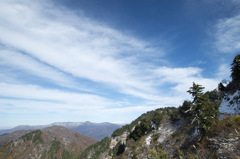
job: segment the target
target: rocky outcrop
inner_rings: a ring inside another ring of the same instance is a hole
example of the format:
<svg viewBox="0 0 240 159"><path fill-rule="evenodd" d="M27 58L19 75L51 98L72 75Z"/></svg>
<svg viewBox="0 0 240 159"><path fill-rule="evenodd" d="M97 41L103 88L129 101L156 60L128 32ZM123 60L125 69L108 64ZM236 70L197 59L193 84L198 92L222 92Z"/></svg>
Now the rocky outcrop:
<svg viewBox="0 0 240 159"><path fill-rule="evenodd" d="M240 114L240 91L238 90L232 94L228 93L225 94L221 103L219 110L222 113L230 114L232 115L236 115Z"/></svg>

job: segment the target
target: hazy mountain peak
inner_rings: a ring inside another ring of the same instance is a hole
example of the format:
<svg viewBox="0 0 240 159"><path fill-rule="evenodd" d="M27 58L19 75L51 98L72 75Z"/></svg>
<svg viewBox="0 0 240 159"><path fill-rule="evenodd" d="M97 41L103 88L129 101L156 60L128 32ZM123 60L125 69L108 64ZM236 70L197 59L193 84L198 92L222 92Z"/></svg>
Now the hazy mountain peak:
<svg viewBox="0 0 240 159"><path fill-rule="evenodd" d="M76 127L81 125L85 122L55 122L49 125L51 126L56 125L70 128L71 127Z"/></svg>
<svg viewBox="0 0 240 159"><path fill-rule="evenodd" d="M84 135L89 136L98 140L100 140L107 136L110 137L113 131L122 126L115 124L113 124L108 122L100 123L95 123L88 121L84 122L55 122L51 124L45 125L38 125L34 126L26 125L21 125L16 127L12 129L0 130L0 135L1 135L13 132L19 130L29 130L42 129L53 126L61 126L70 129L74 130Z"/></svg>

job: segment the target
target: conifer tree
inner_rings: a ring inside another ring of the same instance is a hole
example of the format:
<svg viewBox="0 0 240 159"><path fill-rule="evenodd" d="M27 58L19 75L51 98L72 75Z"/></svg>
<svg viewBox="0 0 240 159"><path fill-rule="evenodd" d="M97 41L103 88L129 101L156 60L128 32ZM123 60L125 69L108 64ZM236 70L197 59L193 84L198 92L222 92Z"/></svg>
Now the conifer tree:
<svg viewBox="0 0 240 159"><path fill-rule="evenodd" d="M231 76L233 81L235 81L240 80L240 54L236 55L231 66L232 66L231 69Z"/></svg>
<svg viewBox="0 0 240 159"><path fill-rule="evenodd" d="M186 91L191 94L193 98L193 103L195 103L198 98L199 98L203 91L205 87L200 86L202 85L195 84L193 81L193 87L190 87L190 90Z"/></svg>
<svg viewBox="0 0 240 159"><path fill-rule="evenodd" d="M190 110L185 112L191 112L194 118L192 122L197 124L197 127L201 137L203 138L210 129L212 124L214 123L217 118L218 113L217 109L219 108L214 104L216 103L210 102L210 101L207 95L203 93L203 89L205 88L200 85L193 83L193 87L190 87L190 90L186 91L191 94L193 98L193 100Z"/></svg>
<svg viewBox="0 0 240 159"><path fill-rule="evenodd" d="M225 87L222 83L221 81L218 85L218 90L220 91L224 91L225 89Z"/></svg>

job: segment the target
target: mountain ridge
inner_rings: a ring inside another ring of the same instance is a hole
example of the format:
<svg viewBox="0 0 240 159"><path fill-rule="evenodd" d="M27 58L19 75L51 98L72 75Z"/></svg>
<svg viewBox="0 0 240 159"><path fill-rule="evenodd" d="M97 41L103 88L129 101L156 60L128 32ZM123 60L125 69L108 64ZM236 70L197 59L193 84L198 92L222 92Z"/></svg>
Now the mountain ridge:
<svg viewBox="0 0 240 159"><path fill-rule="evenodd" d="M6 129L0 130L0 135L11 133L18 130L30 130L43 129L48 127L57 125L58 126L62 126L72 130L78 131L80 133L96 139L99 140L103 139L103 138L108 136L110 137L113 131L122 126L120 125L107 122L99 123L93 123L89 121L85 121L87 122L55 122L50 124L44 125L20 125L15 127L11 129ZM100 135L93 132L96 132L101 133Z"/></svg>
<svg viewBox="0 0 240 159"><path fill-rule="evenodd" d="M97 140L81 134L75 131L59 126L52 126L39 130L40 129L30 131L22 130L16 131L5 136L10 136L4 143L0 144L0 158L39 158L76 158L84 149L93 144L97 142ZM11 138L13 135L16 138Z"/></svg>

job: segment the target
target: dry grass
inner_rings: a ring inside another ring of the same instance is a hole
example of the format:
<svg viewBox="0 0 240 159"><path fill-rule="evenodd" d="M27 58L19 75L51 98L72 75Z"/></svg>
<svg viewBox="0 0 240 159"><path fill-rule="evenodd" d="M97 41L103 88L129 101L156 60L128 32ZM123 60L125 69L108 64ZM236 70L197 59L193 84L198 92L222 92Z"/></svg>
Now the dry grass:
<svg viewBox="0 0 240 159"><path fill-rule="evenodd" d="M206 135L208 136L204 139L199 143L198 142L199 150L199 154L200 158L206 159L204 158L219 158L218 154L217 152L218 148L214 148L209 145L212 145L211 141L208 139L213 138L223 139L222 140L235 137L240 137L240 115L236 115L238 116L231 116L227 117L222 120L217 121L212 127L211 131ZM225 154L226 155L232 158L240 159L240 154L232 152L226 149L222 149L222 150ZM236 145L238 150L240 148L240 144L238 145Z"/></svg>
<svg viewBox="0 0 240 159"><path fill-rule="evenodd" d="M231 116L227 117L222 120L220 120L213 125L211 131L206 135L209 137L220 136L225 137L232 133L233 134L238 137L240 137L240 115L236 115L238 116Z"/></svg>

